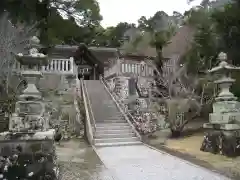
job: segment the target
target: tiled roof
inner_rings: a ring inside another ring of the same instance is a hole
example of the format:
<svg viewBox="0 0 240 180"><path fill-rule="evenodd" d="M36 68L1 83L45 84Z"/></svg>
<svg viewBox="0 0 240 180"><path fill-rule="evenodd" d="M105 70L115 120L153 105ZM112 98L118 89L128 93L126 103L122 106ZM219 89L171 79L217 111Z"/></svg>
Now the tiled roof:
<svg viewBox="0 0 240 180"><path fill-rule="evenodd" d="M87 47L88 50L100 61L104 63L104 64L108 62L109 59L114 59L118 57L119 57L119 50L116 48L98 47ZM56 45L51 51L51 53L57 55L65 57L69 57L73 56L76 51L78 50L79 46L63 45Z"/></svg>
<svg viewBox="0 0 240 180"><path fill-rule="evenodd" d="M113 48L99 47L88 47L88 48L96 58L97 58L102 62L105 64L107 60L108 61L110 59L115 59L119 57L120 56L119 52L117 48Z"/></svg>

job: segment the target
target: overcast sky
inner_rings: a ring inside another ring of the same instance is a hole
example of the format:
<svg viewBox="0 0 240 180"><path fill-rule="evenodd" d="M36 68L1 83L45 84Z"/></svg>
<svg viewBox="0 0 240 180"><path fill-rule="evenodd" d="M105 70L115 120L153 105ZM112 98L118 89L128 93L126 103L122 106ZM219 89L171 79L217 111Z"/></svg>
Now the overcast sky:
<svg viewBox="0 0 240 180"><path fill-rule="evenodd" d="M200 0L195 0L195 2L190 5L187 4L187 0L98 0L100 6L101 14L103 17L102 25L105 27L110 26L114 26L118 24L120 22L137 23L137 20L142 16L144 16L149 17L154 15L157 11L161 11L162 10L171 15L173 11L177 11L182 13L186 10L190 9L193 5L197 5L202 1Z"/></svg>

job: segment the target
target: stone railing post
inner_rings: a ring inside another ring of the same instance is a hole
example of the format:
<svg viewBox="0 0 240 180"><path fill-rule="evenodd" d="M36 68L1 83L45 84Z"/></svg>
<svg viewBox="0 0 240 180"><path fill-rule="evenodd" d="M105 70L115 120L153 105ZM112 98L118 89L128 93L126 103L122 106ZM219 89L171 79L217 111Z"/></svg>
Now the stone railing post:
<svg viewBox="0 0 240 180"><path fill-rule="evenodd" d="M38 70L37 69L41 71L43 73L61 74L69 75L73 75L77 74L77 67L74 61L73 57L68 58L70 59L52 59L50 63L49 64L45 66L41 66L37 68L34 69ZM13 66L13 71L17 73L18 73L25 69L24 68L19 62L15 62Z"/></svg>
<svg viewBox="0 0 240 180"><path fill-rule="evenodd" d="M117 63L115 67L117 68L115 69L117 73L117 75L118 77L121 73L120 69L121 67L121 59L117 59Z"/></svg>
<svg viewBox="0 0 240 180"><path fill-rule="evenodd" d="M74 61L74 58L72 57L71 56L69 60L70 62L70 71L72 74L76 74L74 73L77 72L77 66Z"/></svg>

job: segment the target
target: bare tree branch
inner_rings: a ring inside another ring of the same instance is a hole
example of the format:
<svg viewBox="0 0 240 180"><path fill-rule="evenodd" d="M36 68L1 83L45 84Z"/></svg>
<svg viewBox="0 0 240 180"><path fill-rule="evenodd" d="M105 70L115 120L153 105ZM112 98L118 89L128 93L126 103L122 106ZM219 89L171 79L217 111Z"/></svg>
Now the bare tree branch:
<svg viewBox="0 0 240 180"><path fill-rule="evenodd" d="M0 63L0 81L6 80L7 78L7 82L6 86L8 87L9 86L8 81L8 77L11 76L12 72L12 68L14 64L15 60L15 54L22 52L21 53L27 52L26 51L26 45L28 44L30 36L34 35L36 32L36 28L35 28L38 23L34 24L34 25L29 27L23 24L18 24L15 26L12 24L8 18L8 13L6 12L5 14L4 12L0 18L0 58L1 56Z"/></svg>

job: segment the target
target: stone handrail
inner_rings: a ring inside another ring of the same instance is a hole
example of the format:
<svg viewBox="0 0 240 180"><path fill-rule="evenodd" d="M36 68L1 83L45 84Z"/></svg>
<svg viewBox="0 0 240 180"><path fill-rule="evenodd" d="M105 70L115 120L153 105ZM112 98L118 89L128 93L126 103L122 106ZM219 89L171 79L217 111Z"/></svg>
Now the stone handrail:
<svg viewBox="0 0 240 180"><path fill-rule="evenodd" d="M91 123L94 129L93 135L95 135L96 129L96 123L95 119L91 105L89 97L89 94L87 90L86 85L85 87L86 95L85 93L89 107L90 114L91 116L90 121L91 119ZM85 86L85 83L84 84Z"/></svg>
<svg viewBox="0 0 240 180"><path fill-rule="evenodd" d="M76 122L80 124L81 124L81 112L79 108L80 108L78 104L78 97L81 98L81 94L80 83L78 78L76 78L76 84L74 98L74 105L76 113Z"/></svg>
<svg viewBox="0 0 240 180"><path fill-rule="evenodd" d="M137 76L146 77L150 78L148 77L153 77L153 68L147 64L145 63L133 62L129 63L127 62L121 61L120 68L121 75L122 74L129 76Z"/></svg>
<svg viewBox="0 0 240 180"><path fill-rule="evenodd" d="M111 97L113 101L114 101L116 105L119 110L123 115L132 128L132 129L140 140L142 140L142 138L138 131L136 129L132 122L136 123L136 121L132 115L127 111L126 112L125 107L122 103L122 102L117 101L117 97L116 99L112 93L111 93L107 84L104 78L102 77L100 77L100 80L104 86L105 89ZM130 121L129 117L130 119L131 117L132 121Z"/></svg>
<svg viewBox="0 0 240 180"><path fill-rule="evenodd" d="M89 108L89 106L86 93L86 90L83 80L80 80L80 84L81 88L82 96L84 104L86 116L85 122L86 124L87 138L90 144L93 145L94 142L93 135L92 127L91 122Z"/></svg>
<svg viewBox="0 0 240 180"><path fill-rule="evenodd" d="M77 69L75 64L73 58L68 58L70 59L52 59L48 66L42 66L35 70L38 70L42 72L43 73L52 73L66 74L73 74L75 73ZM24 70L24 66L22 66L19 62L15 62L14 66L13 67L13 71L18 72L22 72L20 71Z"/></svg>
<svg viewBox="0 0 240 180"><path fill-rule="evenodd" d="M79 124L81 121L80 110L79 109L77 99L75 96L74 101L74 105L76 113L76 120Z"/></svg>
<svg viewBox="0 0 240 180"><path fill-rule="evenodd" d="M134 61L129 62L119 59L118 59L115 64L111 67L107 68L104 72L104 78L106 79L110 77L111 77L116 74L116 75L123 74L126 76L134 76L149 77L147 78L153 77L153 71L155 68L155 67L149 64L145 63L137 62L132 62Z"/></svg>

